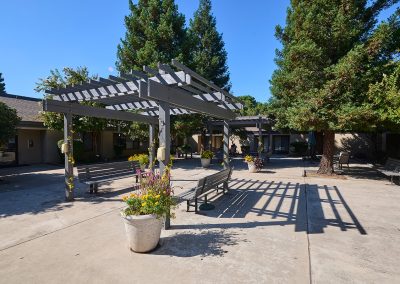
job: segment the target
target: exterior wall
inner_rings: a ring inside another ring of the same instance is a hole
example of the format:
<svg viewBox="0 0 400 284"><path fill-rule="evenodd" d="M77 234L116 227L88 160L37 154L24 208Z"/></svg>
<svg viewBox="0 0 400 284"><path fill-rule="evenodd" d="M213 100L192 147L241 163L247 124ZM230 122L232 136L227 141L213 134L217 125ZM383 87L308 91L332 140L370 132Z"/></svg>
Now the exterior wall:
<svg viewBox="0 0 400 284"><path fill-rule="evenodd" d="M59 151L57 143L59 140L63 139L63 134L61 131L45 130L41 131L42 137L42 154L43 152L42 162L47 163L61 163L59 162L63 160L60 157Z"/></svg>
<svg viewBox="0 0 400 284"><path fill-rule="evenodd" d="M371 139L371 134L367 133L337 133L335 136L335 144L337 151L346 151L350 152L351 156L357 156L361 158L372 158L375 150L374 142Z"/></svg>
<svg viewBox="0 0 400 284"><path fill-rule="evenodd" d="M43 130L36 130L20 129L17 131L18 139L18 164L35 164L43 162L42 147L42 133L40 133L45 131ZM33 143L32 147L29 147L28 142L31 140Z"/></svg>
<svg viewBox="0 0 400 284"><path fill-rule="evenodd" d="M110 159L114 157L115 155L113 147L113 131L102 131L100 135L100 149L99 149L101 157L108 159Z"/></svg>

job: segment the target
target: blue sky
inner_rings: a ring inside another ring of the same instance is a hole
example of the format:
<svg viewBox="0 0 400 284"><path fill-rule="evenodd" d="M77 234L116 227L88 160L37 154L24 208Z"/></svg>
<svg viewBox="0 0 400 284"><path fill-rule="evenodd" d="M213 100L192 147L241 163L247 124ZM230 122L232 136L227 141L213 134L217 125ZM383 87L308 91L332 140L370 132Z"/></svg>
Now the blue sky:
<svg viewBox="0 0 400 284"><path fill-rule="evenodd" d="M105 77L111 74L116 75L115 66L117 45L125 33L124 17L128 12L128 0L107 1L103 0L70 0L66 1L44 0L14 0L12 1L2 1L0 12L0 71L3 75L8 93L19 95L41 97L42 95L34 92L35 83L39 78L48 76L50 69L67 67L87 66L92 73ZM288 0L249 0L244 2L240 0L213 0L213 12L217 19L218 30L222 32L228 54L228 62L232 84L232 92L236 95L251 95L260 101L266 101L270 97L269 80L275 68L274 60L275 50L279 45L274 36L275 26L279 24L284 25ZM176 0L180 11L185 15L188 23L198 5L198 0ZM382 15L382 19L388 15L392 10Z"/></svg>

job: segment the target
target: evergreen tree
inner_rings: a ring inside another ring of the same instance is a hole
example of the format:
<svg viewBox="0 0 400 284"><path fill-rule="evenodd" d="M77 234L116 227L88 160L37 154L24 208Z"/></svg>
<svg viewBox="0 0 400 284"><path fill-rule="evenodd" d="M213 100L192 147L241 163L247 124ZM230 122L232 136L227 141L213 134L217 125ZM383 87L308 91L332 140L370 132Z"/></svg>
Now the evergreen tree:
<svg viewBox="0 0 400 284"><path fill-rule="evenodd" d="M173 0L139 0L138 4L134 4L132 0L129 0L129 5L130 13L125 19L126 32L125 37L118 46L116 67L117 65L118 70L127 72L132 69L142 70L143 65L147 65L156 69L158 62L164 63L168 63L175 58L185 63L188 52L185 52L185 40L186 36L185 21L184 15L178 12L178 7Z"/></svg>
<svg viewBox="0 0 400 284"><path fill-rule="evenodd" d="M276 32L277 38L282 42L283 48L277 52L276 62L278 66L271 79L272 104L279 126L306 131L311 130L322 131L324 135L323 156L320 164L319 173L333 174L334 135L335 131L363 131L376 128L376 113L372 111L368 93L369 85L381 81L384 73L393 73L393 62L398 58L400 42L399 25L399 10L388 21L377 24L377 17L381 11L395 4L399 0L377 0L373 1L345 0L318 0L312 1L292 0L288 10L285 28L277 27Z"/></svg>
<svg viewBox="0 0 400 284"><path fill-rule="evenodd" d="M2 73L0 73L0 95L6 94L4 79L2 76Z"/></svg>
<svg viewBox="0 0 400 284"><path fill-rule="evenodd" d="M65 67L61 73L58 69L50 70L50 75L45 78L41 78L36 84L35 92L43 92L51 88L63 88L67 85L79 84L83 82L86 82L90 79L97 79L97 75L89 75L88 67L79 67L75 68ZM100 132L109 124L108 120L101 118L73 115L73 125L74 131L83 133L86 132L92 132L94 136L94 152L98 154L98 147L97 142ZM64 122L63 113L43 112L41 114L45 126L53 130L63 130L64 126ZM105 107L97 102L79 102L82 104L98 107Z"/></svg>
<svg viewBox="0 0 400 284"><path fill-rule="evenodd" d="M222 34L218 33L216 26L216 20L211 11L211 0L200 0L200 4L198 10L195 12L194 17L190 22L190 26L188 30L191 52L190 50L191 58L190 67L198 73L209 80L213 81L216 85L229 91L230 87L231 87L227 62L227 53L224 47L224 43L222 38Z"/></svg>

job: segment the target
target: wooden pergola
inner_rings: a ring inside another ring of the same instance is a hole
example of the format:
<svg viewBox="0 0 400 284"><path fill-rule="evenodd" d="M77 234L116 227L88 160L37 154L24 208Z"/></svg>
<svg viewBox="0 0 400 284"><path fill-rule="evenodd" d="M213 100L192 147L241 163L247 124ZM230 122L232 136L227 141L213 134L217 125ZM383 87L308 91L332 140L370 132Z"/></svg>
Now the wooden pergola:
<svg viewBox="0 0 400 284"><path fill-rule="evenodd" d="M223 120L224 134L224 164L227 168L229 157L229 121L236 117L235 110L242 109L241 105L234 96L198 74L176 60L172 60L172 64L178 71L174 70L169 64L158 64L158 70L145 66L143 68L143 72L133 70L128 73L122 73L118 76L111 75L107 78L100 78L76 85L68 85L64 88L52 89L45 91L52 96L43 101L43 111L60 113L64 114L64 142L66 146L65 161L65 185L66 199L71 202L74 197L74 189L70 185L73 180L72 141L73 132L72 125L72 116L75 115L144 123L149 124L149 142L153 141L155 134L155 125L159 123L159 144L165 151L164 159L159 159L160 170L162 174L170 161L170 115L175 115L195 113L200 113ZM84 101L97 102L103 104L105 108L84 105L79 103ZM154 147L150 152L150 163L155 159Z"/></svg>

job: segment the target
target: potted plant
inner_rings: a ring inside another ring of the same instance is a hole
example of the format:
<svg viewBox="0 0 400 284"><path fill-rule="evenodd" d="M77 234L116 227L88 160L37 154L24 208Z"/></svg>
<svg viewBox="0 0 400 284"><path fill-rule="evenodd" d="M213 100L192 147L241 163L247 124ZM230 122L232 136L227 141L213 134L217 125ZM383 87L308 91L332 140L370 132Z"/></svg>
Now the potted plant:
<svg viewBox="0 0 400 284"><path fill-rule="evenodd" d="M201 163L202 167L206 168L210 166L211 160L212 159L214 155L212 151L208 150L201 152Z"/></svg>
<svg viewBox="0 0 400 284"><path fill-rule="evenodd" d="M139 164L142 171L144 171L149 163L149 155L145 154L138 154L136 155L130 156L128 159L128 161L137 161Z"/></svg>
<svg viewBox="0 0 400 284"><path fill-rule="evenodd" d="M248 171L252 173L257 172L262 169L263 165L262 159L261 159L257 157L253 157L249 155L246 155L244 159L245 161L248 165Z"/></svg>
<svg viewBox="0 0 400 284"><path fill-rule="evenodd" d="M159 241L164 217L168 214L173 218L175 216L169 212L175 205L175 200L173 197L173 191L170 185L170 169L168 166L163 175L156 174L152 171L146 173L140 183L140 189L136 192L124 197L123 200L127 206L121 213L125 226L126 233L129 246L132 251L141 253L153 250L157 245Z"/></svg>

